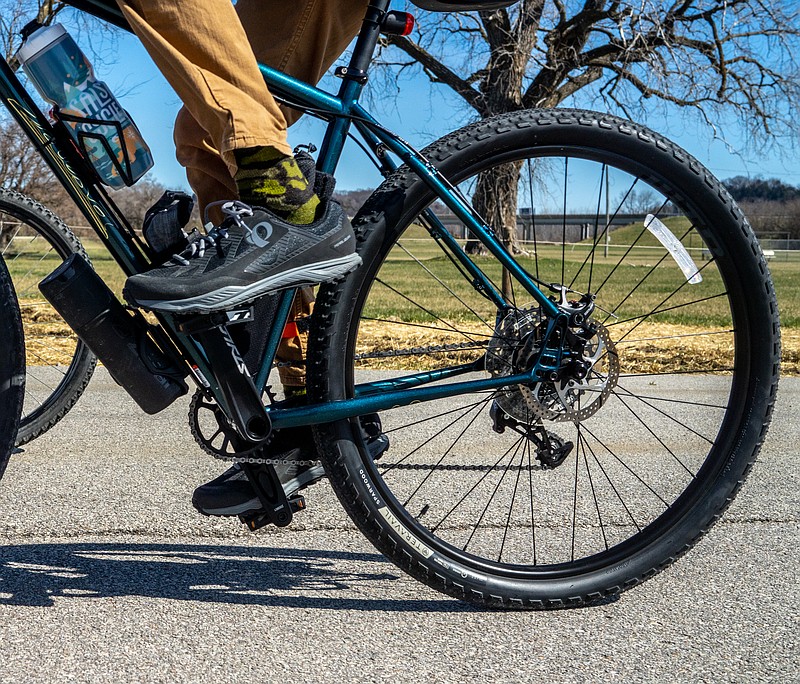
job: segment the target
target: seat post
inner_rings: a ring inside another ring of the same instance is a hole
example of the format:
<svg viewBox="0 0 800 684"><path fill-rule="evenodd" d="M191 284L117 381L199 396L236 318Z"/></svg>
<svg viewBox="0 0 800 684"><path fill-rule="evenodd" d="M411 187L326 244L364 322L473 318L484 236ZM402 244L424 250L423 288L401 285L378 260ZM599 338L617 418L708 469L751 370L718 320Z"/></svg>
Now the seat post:
<svg viewBox="0 0 800 684"><path fill-rule="evenodd" d="M371 0L366 12L349 64L340 75L345 78L360 79L362 83L366 81L366 75L374 53L380 34L382 23L389 6L391 0Z"/></svg>

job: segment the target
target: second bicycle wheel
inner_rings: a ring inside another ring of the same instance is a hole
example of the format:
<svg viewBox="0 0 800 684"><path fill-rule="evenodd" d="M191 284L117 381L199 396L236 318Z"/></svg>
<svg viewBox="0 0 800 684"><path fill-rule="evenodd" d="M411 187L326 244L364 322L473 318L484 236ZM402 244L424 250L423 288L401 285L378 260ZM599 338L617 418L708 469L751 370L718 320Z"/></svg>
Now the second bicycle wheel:
<svg viewBox="0 0 800 684"><path fill-rule="evenodd" d="M39 292L37 284L74 252L85 254L81 245L66 225L38 202L16 192L0 189L0 253L6 262L19 303L24 329L27 362L25 400L17 438L17 444L23 444L44 433L59 421L77 401L91 378L96 362L95 357Z"/></svg>
<svg viewBox="0 0 800 684"><path fill-rule="evenodd" d="M333 487L354 520L377 547L413 575L439 590L482 604L541 607L585 604L615 594L653 575L689 548L726 508L752 464L766 429L777 384L779 349L777 310L768 271L748 224L720 184L690 156L651 131L612 117L586 111L522 112L471 125L433 145L424 152L478 209L498 233L514 230L520 240L515 261L565 308L587 306L588 318L561 332L557 343L564 354L550 379L384 411L381 416L391 447L377 462L372 460L354 420L318 428ZM382 185L359 219L364 267L340 285L324 287L318 299L310 363L312 399L333 401L404 386L397 379L424 370L444 382L504 376L528 370L541 353L547 318L540 305L488 254L470 257L492 285L480 288L427 228L451 221L425 184L403 168ZM459 365L470 371L453 378L447 371Z"/></svg>

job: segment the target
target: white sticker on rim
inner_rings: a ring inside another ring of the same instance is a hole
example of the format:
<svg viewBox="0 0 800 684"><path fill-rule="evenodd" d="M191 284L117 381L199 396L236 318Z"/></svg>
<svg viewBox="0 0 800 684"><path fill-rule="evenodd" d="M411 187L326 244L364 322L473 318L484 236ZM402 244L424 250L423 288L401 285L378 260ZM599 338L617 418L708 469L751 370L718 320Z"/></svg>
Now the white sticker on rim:
<svg viewBox="0 0 800 684"><path fill-rule="evenodd" d="M697 284L702 282L702 277L697 266L682 243L678 239L662 221L652 214L648 214L645 219L645 226L661 243L673 258L687 279L690 284Z"/></svg>

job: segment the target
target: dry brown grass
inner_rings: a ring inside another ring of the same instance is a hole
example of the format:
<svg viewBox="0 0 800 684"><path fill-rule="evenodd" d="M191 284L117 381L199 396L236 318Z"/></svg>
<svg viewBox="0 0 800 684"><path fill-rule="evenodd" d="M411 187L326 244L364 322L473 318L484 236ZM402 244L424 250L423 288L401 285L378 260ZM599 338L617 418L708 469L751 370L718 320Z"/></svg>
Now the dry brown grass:
<svg viewBox="0 0 800 684"><path fill-rule="evenodd" d="M702 372L724 372L732 366L733 338L729 331L673 325L640 325L617 345L622 372L661 372L690 369ZM74 351L77 338L51 308L26 309L23 315L26 332L27 363L31 365L68 364ZM406 349L463 343L467 340L463 334L407 325L403 323L367 322L361 326L357 353L388 351L399 348ZM478 349L432 354L427 357L416 355L371 359L360 364L360 368L383 369L419 369L421 365L431 368L471 361L480 353ZM800 376L800 331L786 329L783 333L782 374ZM467 332L477 341L486 340L486 329L476 326ZM612 327L612 337L617 340L623 338L625 332Z"/></svg>
<svg viewBox="0 0 800 684"><path fill-rule="evenodd" d="M701 328L666 324L648 325L642 324L630 332L616 327L611 329L612 339L622 340L617 346L621 373L650 373L692 369L701 372L725 372L732 367L733 334L723 329ZM356 353L387 351L400 347L404 348L461 343L465 341L464 335L456 332L443 332L420 327L416 328L402 323L365 322L361 328ZM363 368L419 368L425 357L412 356L372 359L361 363ZM440 367L444 358L453 363L463 363L475 358L479 352L473 350L428 356L428 367ZM800 345L800 334L793 338L795 352L792 370L797 374ZM477 340L486 340L486 329L475 326L468 331Z"/></svg>
<svg viewBox="0 0 800 684"><path fill-rule="evenodd" d="M34 366L45 365L69 365L73 356L78 338L72 330L68 328L61 317L47 303L40 306L27 306L22 309L22 316L25 334L26 354L26 364Z"/></svg>

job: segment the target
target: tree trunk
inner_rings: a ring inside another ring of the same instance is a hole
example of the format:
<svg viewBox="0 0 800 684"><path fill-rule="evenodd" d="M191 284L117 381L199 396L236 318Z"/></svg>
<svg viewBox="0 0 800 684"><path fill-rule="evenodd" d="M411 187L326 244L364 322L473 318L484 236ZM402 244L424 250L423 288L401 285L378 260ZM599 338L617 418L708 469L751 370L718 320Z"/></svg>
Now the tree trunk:
<svg viewBox="0 0 800 684"><path fill-rule="evenodd" d="M518 191L520 171L523 162L514 162L494 167L480 174L472 201L473 207L495 231L504 246L513 254L519 254L525 251L520 247L517 237ZM469 239L466 246L467 254L478 254L486 252L477 240Z"/></svg>
<svg viewBox="0 0 800 684"><path fill-rule="evenodd" d="M2 255L5 250L10 242L12 234L11 226L5 223L0 219L0 255Z"/></svg>

